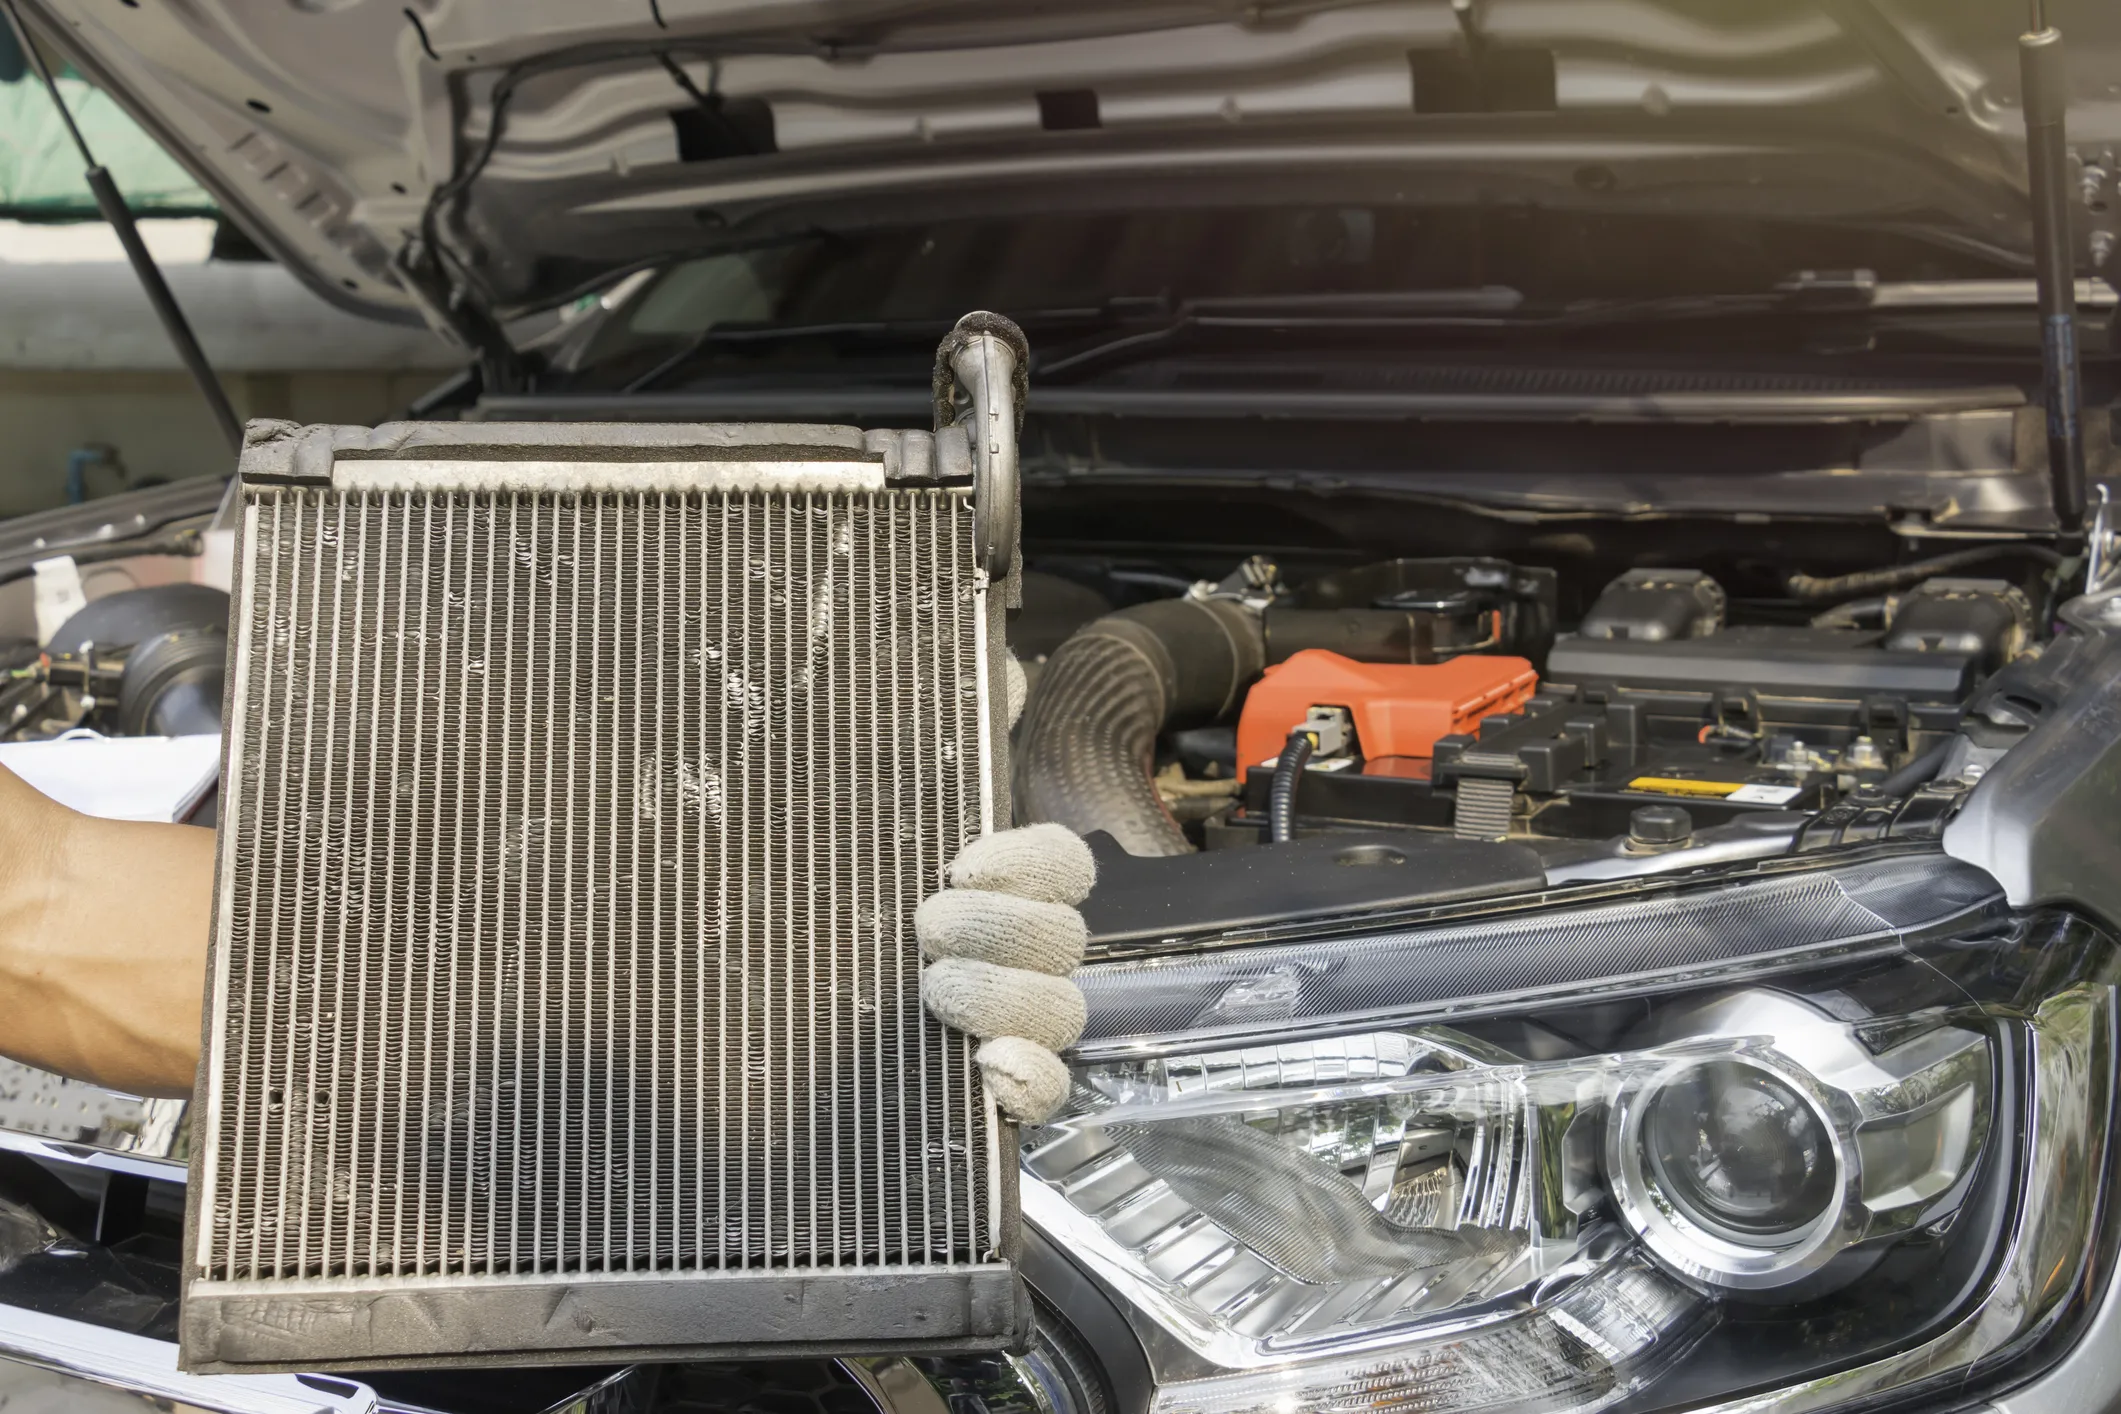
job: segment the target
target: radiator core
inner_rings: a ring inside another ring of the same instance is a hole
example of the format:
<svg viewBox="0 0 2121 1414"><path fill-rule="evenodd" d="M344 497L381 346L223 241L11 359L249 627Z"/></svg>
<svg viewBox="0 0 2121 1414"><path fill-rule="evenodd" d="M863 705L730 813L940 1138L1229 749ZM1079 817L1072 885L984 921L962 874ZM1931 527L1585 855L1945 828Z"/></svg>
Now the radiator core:
<svg viewBox="0 0 2121 1414"><path fill-rule="evenodd" d="M995 823L994 628L967 489L896 485L861 459L775 467L339 462L332 483L243 484L234 596L222 840L183 1340L191 1369L613 1359L616 1353L993 1347L1021 1323L1013 1266L1014 1172L965 1038L923 1013L911 913L964 843Z"/></svg>

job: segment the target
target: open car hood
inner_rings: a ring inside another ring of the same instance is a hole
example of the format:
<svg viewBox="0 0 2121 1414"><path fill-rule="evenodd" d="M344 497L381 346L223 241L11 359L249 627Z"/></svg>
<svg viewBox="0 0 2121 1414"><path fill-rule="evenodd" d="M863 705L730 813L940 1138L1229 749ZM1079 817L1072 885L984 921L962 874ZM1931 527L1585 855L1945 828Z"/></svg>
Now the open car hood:
<svg viewBox="0 0 2121 1414"><path fill-rule="evenodd" d="M1081 0L1062 6L1010 0L196 0L22 0L43 34L136 113L267 249L336 301L380 317L463 325L551 306L655 260L791 232L980 211L1338 199L1768 215L1914 229L2030 268L2030 231L2018 97L2017 7L1988 0L1807 0L1769 7L1718 0L1387 0ZM2072 54L2071 140L2083 162L2078 258L2087 273L2113 250L2121 97L2121 9L2109 0L2050 0Z"/></svg>

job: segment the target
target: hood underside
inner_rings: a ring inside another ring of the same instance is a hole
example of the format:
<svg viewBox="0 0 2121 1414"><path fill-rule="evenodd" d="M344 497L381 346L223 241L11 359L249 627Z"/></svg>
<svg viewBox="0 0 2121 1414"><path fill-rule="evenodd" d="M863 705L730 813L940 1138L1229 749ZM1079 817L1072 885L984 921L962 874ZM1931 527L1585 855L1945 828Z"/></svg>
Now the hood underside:
<svg viewBox="0 0 2121 1414"><path fill-rule="evenodd" d="M803 233L957 214L1330 200L1765 216L1910 230L2029 269L2031 242L2018 88L2018 9L1984 0L1807 0L1768 7L1717 0L1446 0L947 4L873 0L23 0L45 36L135 112L269 250L338 302L379 317L451 323L450 307L503 318L551 305L671 255ZM2121 8L2101 0L2049 5L2071 48L2070 140L2080 160L2077 255L2087 273L2113 251L2121 90Z"/></svg>

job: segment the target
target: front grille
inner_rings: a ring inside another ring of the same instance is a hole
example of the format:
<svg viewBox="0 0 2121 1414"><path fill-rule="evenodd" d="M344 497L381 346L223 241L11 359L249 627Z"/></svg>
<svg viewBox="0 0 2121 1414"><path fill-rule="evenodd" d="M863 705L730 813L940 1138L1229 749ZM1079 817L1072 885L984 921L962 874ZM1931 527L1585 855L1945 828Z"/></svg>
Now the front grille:
<svg viewBox="0 0 2121 1414"><path fill-rule="evenodd" d="M863 1338L819 1315L773 1327L752 1305L812 1291L818 1278L1001 1271L1014 1190L967 1040L924 1015L911 915L954 853L992 821L988 593L974 553L973 497L949 488L688 490L683 476L654 490L526 489L459 468L431 485L246 485L242 496L226 803L186 1357L202 1368L452 1354L483 1348L564 1359L568 1323L527 1314L560 1293L609 1292L631 1316L593 1318L581 1358L632 1348ZM317 1334L334 1301L409 1295L429 1307L398 1322L414 1334ZM947 1310L925 1334L961 1338Z"/></svg>

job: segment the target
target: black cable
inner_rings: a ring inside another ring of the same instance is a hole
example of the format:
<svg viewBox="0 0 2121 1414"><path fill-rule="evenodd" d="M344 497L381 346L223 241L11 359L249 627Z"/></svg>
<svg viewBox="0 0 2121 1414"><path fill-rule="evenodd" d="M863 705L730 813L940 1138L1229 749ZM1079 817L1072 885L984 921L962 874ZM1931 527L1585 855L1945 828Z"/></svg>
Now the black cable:
<svg viewBox="0 0 2121 1414"><path fill-rule="evenodd" d="M490 163L506 133L508 110L521 83L540 75L609 58L646 52L660 59L689 91L698 91L670 58L667 45L643 51L634 46L594 46L587 50L537 56L503 70L488 94L488 130L467 154L461 119L452 126L455 166L451 176L432 189L421 211L418 243L410 243L393 261L402 278L419 288L457 336L477 354L485 393L520 392L525 372L522 359L496 318L466 295L477 288L477 278L464 259L441 237L444 213L460 225L469 189ZM718 67L711 67L711 85L718 77ZM710 56L710 66L718 66L718 58Z"/></svg>
<svg viewBox="0 0 2121 1414"><path fill-rule="evenodd" d="M97 162L56 85L55 76L37 47L13 0L0 0L22 49L58 111L86 169L83 175L100 211L118 237L134 273L233 452L240 452L243 441L242 425L185 316L143 240L131 212L109 172Z"/></svg>
<svg viewBox="0 0 2121 1414"><path fill-rule="evenodd" d="M1854 629L1883 626L1887 604L1885 596L1875 596L1839 604L1813 616L1810 621L1811 627Z"/></svg>
<svg viewBox="0 0 2121 1414"><path fill-rule="evenodd" d="M1936 777L1953 743L1953 737L1947 739L1912 759L1880 781L1875 788L1879 793L1891 797L1904 797Z"/></svg>
<svg viewBox="0 0 2121 1414"><path fill-rule="evenodd" d="M55 546L35 552L34 558L0 562L0 584L32 576L36 562L63 557L71 558L78 565L88 565L144 556L158 555L195 557L203 553L203 544L199 530L186 529L159 536L121 541L101 542L75 546Z"/></svg>
<svg viewBox="0 0 2121 1414"><path fill-rule="evenodd" d="M1293 841L1296 788L1314 751L1314 741L1309 733L1300 728L1291 733L1277 762L1270 786L1268 818L1270 843L1286 843Z"/></svg>
<svg viewBox="0 0 2121 1414"><path fill-rule="evenodd" d="M1801 573L1790 575L1784 585L1788 595L1805 603L1852 598L1889 592L1992 559L2013 556L2033 557L2051 566L2062 564L2065 557L2049 547L2028 543L2014 542L1976 546L1900 565L1830 577L1815 577Z"/></svg>
<svg viewBox="0 0 2121 1414"><path fill-rule="evenodd" d="M708 100L673 63L672 53L701 51L663 42L654 46L620 45L597 46L534 57L504 70L488 94L488 128L474 148L458 162L451 176L432 190L423 208L420 225L422 241L437 262L446 260L456 269L459 283L470 276L460 259L439 238L439 218L445 207L458 203L489 164L505 134L508 110L521 83L546 73L608 60L636 56L654 57L672 69L679 82L702 103ZM710 91L718 83L720 55L724 52L821 55L823 47L809 43L747 43L733 40L718 43L714 52L706 55L710 65ZM463 135L460 123L453 136L461 148Z"/></svg>
<svg viewBox="0 0 2121 1414"><path fill-rule="evenodd" d="M717 113L721 110L721 99L718 91L719 77L719 59L709 56L708 61L708 84L705 92L697 86L671 53L667 50L657 54L660 62L673 79L698 107Z"/></svg>

